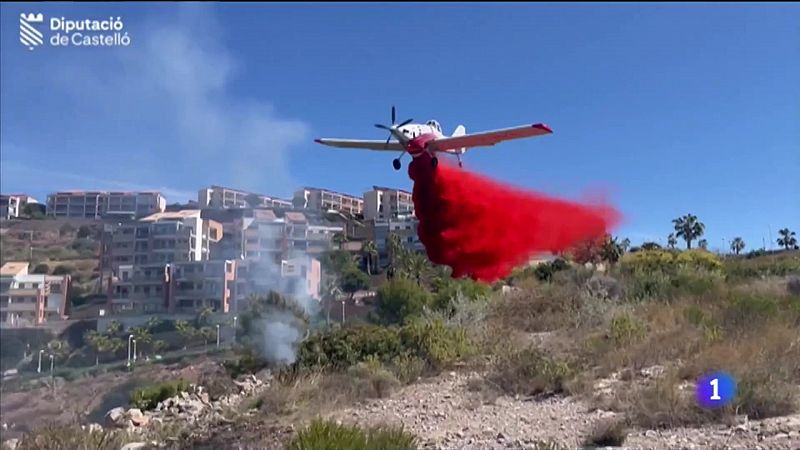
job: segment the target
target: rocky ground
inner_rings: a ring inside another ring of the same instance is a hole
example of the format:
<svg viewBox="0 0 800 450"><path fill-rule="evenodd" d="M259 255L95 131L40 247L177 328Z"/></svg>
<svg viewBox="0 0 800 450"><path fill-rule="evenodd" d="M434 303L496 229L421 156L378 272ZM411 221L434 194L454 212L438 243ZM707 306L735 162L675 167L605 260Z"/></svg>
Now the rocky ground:
<svg viewBox="0 0 800 450"><path fill-rule="evenodd" d="M329 415L332 419L369 426L384 424L404 425L405 429L420 436L425 448L504 449L517 448L534 449L538 443L548 442L569 448L581 447L598 422L615 417L614 412L591 409L586 403L571 398L553 397L537 400L503 396L488 400L483 393L472 391L470 380L482 378L476 373L458 373L452 372L429 381L409 386L388 398L369 402ZM624 444L625 448L652 449L700 449L707 448L750 449L800 449L800 413L787 417L747 422L734 427L717 426L692 429L682 428L661 431L649 430L631 430Z"/></svg>

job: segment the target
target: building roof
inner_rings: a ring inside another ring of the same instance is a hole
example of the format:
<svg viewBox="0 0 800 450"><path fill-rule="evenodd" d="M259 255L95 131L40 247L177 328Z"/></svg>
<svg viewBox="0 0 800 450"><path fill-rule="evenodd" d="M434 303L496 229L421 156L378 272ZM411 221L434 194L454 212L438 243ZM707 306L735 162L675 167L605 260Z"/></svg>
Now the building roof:
<svg viewBox="0 0 800 450"><path fill-rule="evenodd" d="M286 212L285 214L285 218L287 221L294 222L307 222L307 220L304 214L299 212Z"/></svg>
<svg viewBox="0 0 800 450"><path fill-rule="evenodd" d="M160 212L152 214L141 219L143 221L152 222L162 220L169 220L190 218L197 217L199 218L201 215L201 210L197 209L186 209L188 210L172 211Z"/></svg>
<svg viewBox="0 0 800 450"><path fill-rule="evenodd" d="M13 276L24 275L28 273L29 267L29 263L25 262L8 262L0 267L0 276Z"/></svg>
<svg viewBox="0 0 800 450"><path fill-rule="evenodd" d="M411 195L412 193L408 191L402 189L385 187L381 186L373 185L373 190L378 191L395 191L406 194Z"/></svg>
<svg viewBox="0 0 800 450"><path fill-rule="evenodd" d="M362 201L364 200L360 197L355 195L344 193L343 193L328 189L311 187L304 187L299 191L314 191L325 192L342 196L349 197Z"/></svg>
<svg viewBox="0 0 800 450"><path fill-rule="evenodd" d="M273 221L278 219L273 210L267 209L253 209L253 218L259 220L268 220Z"/></svg>

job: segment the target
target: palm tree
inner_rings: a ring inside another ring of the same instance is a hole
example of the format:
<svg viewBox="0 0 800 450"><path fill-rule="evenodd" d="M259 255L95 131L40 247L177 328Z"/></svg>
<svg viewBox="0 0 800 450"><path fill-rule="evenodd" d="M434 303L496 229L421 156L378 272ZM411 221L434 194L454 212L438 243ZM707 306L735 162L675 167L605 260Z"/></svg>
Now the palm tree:
<svg viewBox="0 0 800 450"><path fill-rule="evenodd" d="M410 278L414 279L419 286L421 286L422 280L424 278L429 274L431 268L429 260L422 254L415 252L409 252L406 257L406 261L404 265L403 272Z"/></svg>
<svg viewBox="0 0 800 450"><path fill-rule="evenodd" d="M691 242L696 239L700 238L704 234L705 226L703 223L698 221L697 217L691 214L687 214L679 218L673 219L673 222L677 237L683 238L687 244L687 249L691 249Z"/></svg>
<svg viewBox="0 0 800 450"><path fill-rule="evenodd" d="M151 332L159 326L162 322L162 320L155 316L149 318L146 324L146 328Z"/></svg>
<svg viewBox="0 0 800 450"><path fill-rule="evenodd" d="M184 341L184 351L187 347L189 342L196 334L196 329L190 324L184 320L176 320L175 325L176 331L183 337Z"/></svg>
<svg viewBox="0 0 800 450"><path fill-rule="evenodd" d="M134 327L129 330L130 334L132 334L137 344L137 353L141 355L143 352L143 347L148 344L152 341L152 336L150 333L148 328L142 327Z"/></svg>
<svg viewBox="0 0 800 450"><path fill-rule="evenodd" d="M730 247L733 252L737 255L745 248L745 244L744 240L740 237L735 237L731 242Z"/></svg>
<svg viewBox="0 0 800 450"><path fill-rule="evenodd" d="M677 244L677 240L674 233L670 233L668 236L668 240L667 242L668 246L670 249L674 249L675 248Z"/></svg>
<svg viewBox="0 0 800 450"><path fill-rule="evenodd" d="M373 241L368 240L363 243L362 248L362 253L366 259L367 267L367 274L372 276L371 270L373 266L373 260L377 257L378 253L377 247Z"/></svg>
<svg viewBox="0 0 800 450"><path fill-rule="evenodd" d="M339 247L340 249L343 244L347 242L348 240L346 233L335 233L332 238L332 242Z"/></svg>
<svg viewBox="0 0 800 450"><path fill-rule="evenodd" d="M336 300L343 293L340 287L338 278L334 276L330 276L325 279L322 288L322 298L324 302L326 310L326 322L329 327L330 325L330 312L331 306Z"/></svg>
<svg viewBox="0 0 800 450"><path fill-rule="evenodd" d="M701 239L700 241L699 239L698 246L702 249L707 251L708 243L706 239Z"/></svg>
<svg viewBox="0 0 800 450"><path fill-rule="evenodd" d="M390 233L387 242L387 249L392 266L397 266L399 262L406 250L404 246L401 238L398 234L394 233Z"/></svg>
<svg viewBox="0 0 800 450"><path fill-rule="evenodd" d="M262 198L258 194L250 193L252 194L248 194L245 198L245 201L251 209L252 208L256 208L262 205Z"/></svg>
<svg viewBox="0 0 800 450"><path fill-rule="evenodd" d="M779 230L779 235L781 236L777 241L778 245L783 246L787 250L793 248L797 245L796 234L794 231L790 231L787 227L783 229Z"/></svg>

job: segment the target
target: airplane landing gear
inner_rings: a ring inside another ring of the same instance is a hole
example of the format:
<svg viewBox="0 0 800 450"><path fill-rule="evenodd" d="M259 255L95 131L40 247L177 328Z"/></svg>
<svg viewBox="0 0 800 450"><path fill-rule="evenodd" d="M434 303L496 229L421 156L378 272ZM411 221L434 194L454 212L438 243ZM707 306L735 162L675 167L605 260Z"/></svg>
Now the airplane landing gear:
<svg viewBox="0 0 800 450"><path fill-rule="evenodd" d="M438 158L434 156L431 160L431 164L434 169L437 168L438 164Z"/></svg>
<svg viewBox="0 0 800 450"><path fill-rule="evenodd" d="M397 158L393 160L393 166L394 170L400 170L401 166L401 162L399 158Z"/></svg>

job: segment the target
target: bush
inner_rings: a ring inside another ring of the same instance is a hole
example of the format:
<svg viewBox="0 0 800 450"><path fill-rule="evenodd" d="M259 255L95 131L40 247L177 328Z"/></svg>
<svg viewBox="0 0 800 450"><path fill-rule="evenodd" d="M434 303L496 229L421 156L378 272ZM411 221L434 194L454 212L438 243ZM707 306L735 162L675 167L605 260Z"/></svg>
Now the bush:
<svg viewBox="0 0 800 450"><path fill-rule="evenodd" d="M792 414L798 410L798 395L796 387L776 377L768 371L755 369L745 373L737 381L737 394L734 409L752 419L757 420L788 415Z"/></svg>
<svg viewBox="0 0 800 450"><path fill-rule="evenodd" d="M55 267L52 274L55 275L70 275L74 272L75 268L74 266L70 265L63 265L63 264Z"/></svg>
<svg viewBox="0 0 800 450"><path fill-rule="evenodd" d="M49 272L49 266L44 263L40 263L42 264L37 264L33 270L34 275L35 274L48 274Z"/></svg>
<svg viewBox="0 0 800 450"><path fill-rule="evenodd" d="M365 430L357 426L341 425L331 421L324 421L317 419L310 424L306 429L299 431L292 441L284 448L288 450L332 450L337 449L360 450L392 450L417 449L417 438L413 435L406 432L401 428L382 427Z"/></svg>
<svg viewBox="0 0 800 450"><path fill-rule="evenodd" d="M82 428L79 423L74 424L48 424L37 428L32 432L23 437L17 445L16 450L118 450L133 439L126 431L106 429L91 431ZM7 446L1 447L5 450Z"/></svg>
<svg viewBox="0 0 800 450"><path fill-rule="evenodd" d="M549 357L541 351L533 347L520 351L514 351L500 356L494 363L488 378L492 383L508 394L535 395L544 393L551 394L557 394L565 391L565 384L572 376L572 370L567 363Z"/></svg>
<svg viewBox="0 0 800 450"><path fill-rule="evenodd" d="M401 328L366 325L347 327L312 336L301 345L295 367L302 369L346 369L361 362L372 360L385 364L402 362L404 358L416 357L423 361L426 369L440 370L465 357L474 354L475 349L463 328L446 326L441 320L428 322L416 321Z"/></svg>
<svg viewBox="0 0 800 450"><path fill-rule="evenodd" d="M255 374L267 367L268 365L267 361L253 350L249 348L242 350L240 357L235 360L227 360L223 362L223 367L231 378L236 379L242 375L249 374Z"/></svg>
<svg viewBox="0 0 800 450"><path fill-rule="evenodd" d="M622 314L612 319L610 327L610 335L615 345L619 347L628 345L640 341L647 333L646 325L629 314Z"/></svg>
<svg viewBox="0 0 800 450"><path fill-rule="evenodd" d="M430 294L415 283L409 280L402 278L397 278L378 289L376 301L376 312L380 321L386 324L402 324L412 317L420 315L423 311L425 307L431 303L431 298Z"/></svg>
<svg viewBox="0 0 800 450"><path fill-rule="evenodd" d="M587 447L621 447L627 437L627 431L623 422L618 420L611 419L599 422L594 428L591 434L587 439L586 444Z"/></svg>
<svg viewBox="0 0 800 450"><path fill-rule="evenodd" d="M89 226L85 225L81 225L78 229L77 234L76 233L77 238L82 239L90 238L93 234L92 230Z"/></svg>
<svg viewBox="0 0 800 450"><path fill-rule="evenodd" d="M131 406L142 410L142 411L155 409L159 403L169 398L173 397L181 392L188 392L190 386L189 382L183 379L173 381L169 381L156 384L137 390L131 395Z"/></svg>
<svg viewBox="0 0 800 450"><path fill-rule="evenodd" d="M470 301L485 300L489 297L491 290L488 286L470 279L462 280L449 280L444 282L439 286L433 299L433 308L444 311L452 308L452 303L457 299L462 298Z"/></svg>

